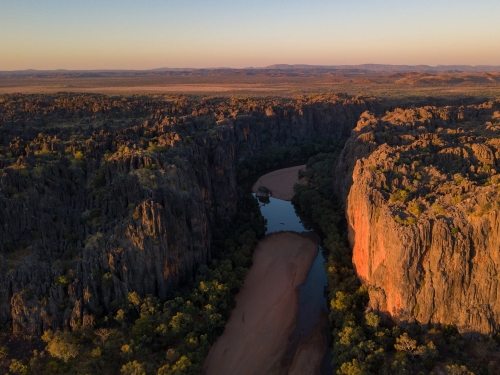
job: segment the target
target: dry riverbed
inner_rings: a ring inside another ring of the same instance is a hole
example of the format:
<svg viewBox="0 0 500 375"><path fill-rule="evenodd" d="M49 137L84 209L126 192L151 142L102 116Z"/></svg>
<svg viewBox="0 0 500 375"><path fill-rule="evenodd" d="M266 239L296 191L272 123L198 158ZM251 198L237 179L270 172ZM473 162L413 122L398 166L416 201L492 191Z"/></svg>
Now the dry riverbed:
<svg viewBox="0 0 500 375"><path fill-rule="evenodd" d="M264 374L283 373L283 367L288 365L281 362L287 349L289 338L294 329L298 306L298 294L297 289L304 281L317 252L317 244L309 237L289 232L268 235L258 245L255 251L253 264L247 276L242 289L236 297L236 305L222 335L211 349L206 361L207 374L221 375L230 374Z"/></svg>

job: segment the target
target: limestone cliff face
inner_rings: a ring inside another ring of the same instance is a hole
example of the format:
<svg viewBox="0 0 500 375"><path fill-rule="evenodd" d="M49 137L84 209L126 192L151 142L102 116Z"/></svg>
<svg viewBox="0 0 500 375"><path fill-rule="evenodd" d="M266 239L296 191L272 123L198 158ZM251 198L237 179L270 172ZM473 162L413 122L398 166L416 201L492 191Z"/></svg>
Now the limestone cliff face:
<svg viewBox="0 0 500 375"><path fill-rule="evenodd" d="M370 307L387 313L397 320L424 323L456 324L461 332L499 333L500 323L500 179L499 173L500 155L498 110L500 102L464 107L429 107L407 110L395 110L379 117L366 113L361 116L340 157L336 173L345 177L335 187L345 202L350 241L353 248L353 262L360 279L369 287Z"/></svg>
<svg viewBox="0 0 500 375"><path fill-rule="evenodd" d="M230 220L235 212L238 199L237 174L238 163L274 147L289 146L320 139L342 140L346 138L359 115L370 107L369 103L353 98L314 101L256 102L203 101L146 99L111 100L107 97L73 96L37 101L31 97L15 96L15 104L5 104L5 116L0 115L0 321L16 333L39 334L47 328L77 328L92 326L97 318L110 311L132 291L164 298L177 286L192 278L197 267L209 261L214 227Z"/></svg>

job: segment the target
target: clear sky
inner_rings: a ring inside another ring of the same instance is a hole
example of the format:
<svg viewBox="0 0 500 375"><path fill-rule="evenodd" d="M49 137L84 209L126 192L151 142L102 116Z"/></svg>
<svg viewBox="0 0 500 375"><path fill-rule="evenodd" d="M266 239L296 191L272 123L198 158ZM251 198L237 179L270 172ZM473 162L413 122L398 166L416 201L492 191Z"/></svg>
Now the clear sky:
<svg viewBox="0 0 500 375"><path fill-rule="evenodd" d="M331 64L385 63L396 64L485 64L500 65L500 0L269 0L0 0L0 70L65 68L70 69L138 69L164 67L262 66L276 63Z"/></svg>

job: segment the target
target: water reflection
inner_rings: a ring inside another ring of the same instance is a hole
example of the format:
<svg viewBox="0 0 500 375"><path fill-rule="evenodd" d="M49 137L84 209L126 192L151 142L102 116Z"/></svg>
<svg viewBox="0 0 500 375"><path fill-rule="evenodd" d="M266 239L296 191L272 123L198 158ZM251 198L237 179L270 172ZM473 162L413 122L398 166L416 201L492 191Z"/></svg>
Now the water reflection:
<svg viewBox="0 0 500 375"><path fill-rule="evenodd" d="M325 260L322 249L318 245L318 253L309 271L305 282L300 286L299 293L299 308L295 330L291 338L292 352L294 352L301 340L306 339L321 322L325 320L328 313L325 291L327 284L327 277L325 267ZM267 221L267 234L283 231L291 231L301 233L312 233L304 227L291 202L278 199L271 197L258 198L261 213ZM322 373L331 373L330 360L329 353L325 353L325 359L323 364Z"/></svg>
<svg viewBox="0 0 500 375"><path fill-rule="evenodd" d="M259 200L260 209L263 216L267 221L267 227L266 234L282 231L292 231L301 233L306 231L291 202L269 197L269 202L266 202Z"/></svg>

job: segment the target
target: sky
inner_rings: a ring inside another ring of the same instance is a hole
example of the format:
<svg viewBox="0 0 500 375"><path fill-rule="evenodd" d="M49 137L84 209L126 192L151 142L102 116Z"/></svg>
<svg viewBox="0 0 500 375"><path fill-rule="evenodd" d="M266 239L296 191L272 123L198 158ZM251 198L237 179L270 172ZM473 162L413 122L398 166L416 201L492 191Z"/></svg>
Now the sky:
<svg viewBox="0 0 500 375"><path fill-rule="evenodd" d="M500 0L287 0L21 0L0 0L0 70L41 69L146 69L164 67L237 67L264 66L277 63L326 65L371 63L392 64L445 64L500 65Z"/></svg>

